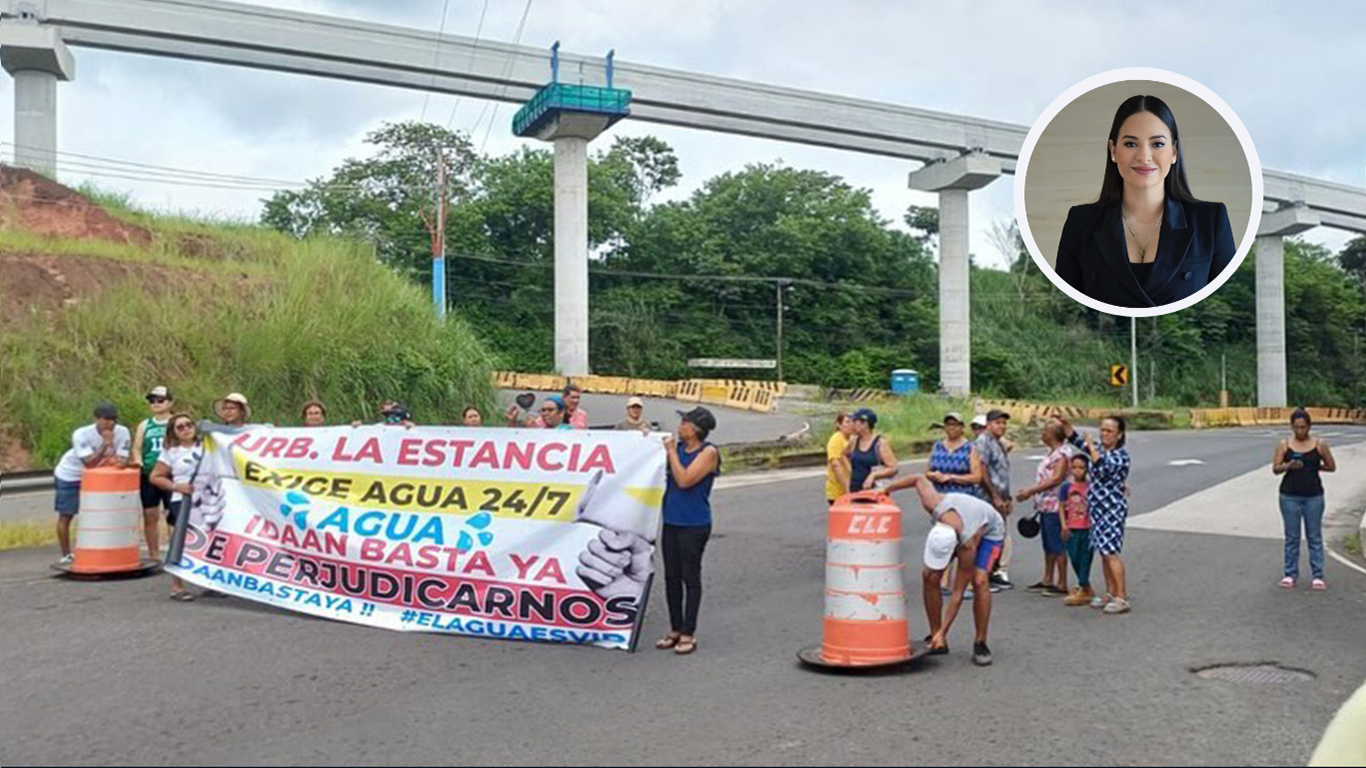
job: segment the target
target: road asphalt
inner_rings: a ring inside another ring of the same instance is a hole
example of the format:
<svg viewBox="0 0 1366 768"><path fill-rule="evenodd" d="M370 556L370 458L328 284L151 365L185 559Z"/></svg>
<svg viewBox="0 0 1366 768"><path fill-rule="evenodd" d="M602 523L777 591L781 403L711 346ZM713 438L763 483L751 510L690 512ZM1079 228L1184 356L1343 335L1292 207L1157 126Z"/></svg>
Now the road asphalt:
<svg viewBox="0 0 1366 768"><path fill-rule="evenodd" d="M649 765L742 764L1303 764L1335 710L1366 677L1360 643L1366 576L1330 560L1327 593L1280 590L1281 543L1270 538L1141 528L1144 513L1171 510L1268 463L1278 430L1134 433L1133 515L1126 551L1134 613L1112 617L1017 590L996 596L991 635L996 664L983 670L970 664L971 618L962 616L949 639L953 652L897 674L848 676L812 673L797 665L796 651L820 642L825 521L820 478L807 473L729 479L714 494L715 534L707 553L699 651L686 659L650 649L622 652L392 632L304 617L235 599L171 603L166 578L79 584L50 577L51 552L30 550L0 554L0 764L615 764ZM1200 679L1191 671L1210 664L1277 662L1314 673L1309 682L1251 685ZM904 496L906 572L914 579L928 519ZM1042 566L1037 542L1018 542L1012 573L1019 584L1036 580ZM1025 445L1014 454L1015 486L1031 481L1039 449ZM647 641L668 628L659 583L645 623ZM1322 427L1321 434L1341 447L1366 442L1366 429ZM925 632L920 598L913 587L907 601L913 639ZM1177 521L1222 512L1191 507ZM1248 499L1249 508L1268 515L1265 499Z"/></svg>

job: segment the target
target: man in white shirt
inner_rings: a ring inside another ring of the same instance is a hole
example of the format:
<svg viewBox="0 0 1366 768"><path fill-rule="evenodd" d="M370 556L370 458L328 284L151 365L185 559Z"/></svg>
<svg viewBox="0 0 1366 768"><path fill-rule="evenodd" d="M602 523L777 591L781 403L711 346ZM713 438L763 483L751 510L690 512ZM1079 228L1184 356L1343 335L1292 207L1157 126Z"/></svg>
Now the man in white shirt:
<svg viewBox="0 0 1366 768"><path fill-rule="evenodd" d="M913 486L918 493L923 507L934 522L925 544L922 590L930 630L929 647L931 656L948 653L947 634L961 607L968 584L973 585L975 633L973 663L981 667L992 664L992 656L986 642L992 604L989 574L1002 549L1006 530L1005 519L992 505L971 495L961 493L939 494L924 476L915 475L892 483L885 489L889 492ZM945 572L955 556L959 564L947 613L943 615L943 604L940 584Z"/></svg>
<svg viewBox="0 0 1366 768"><path fill-rule="evenodd" d="M57 535L62 554L62 563L73 562L70 543L70 527L72 518L79 513L81 479L85 469L103 466L127 466L131 448L131 435L127 427L117 424L118 410L110 403L100 403L94 410L94 423L74 430L72 437L72 448L63 455L54 471L55 493L54 508L58 516Z"/></svg>

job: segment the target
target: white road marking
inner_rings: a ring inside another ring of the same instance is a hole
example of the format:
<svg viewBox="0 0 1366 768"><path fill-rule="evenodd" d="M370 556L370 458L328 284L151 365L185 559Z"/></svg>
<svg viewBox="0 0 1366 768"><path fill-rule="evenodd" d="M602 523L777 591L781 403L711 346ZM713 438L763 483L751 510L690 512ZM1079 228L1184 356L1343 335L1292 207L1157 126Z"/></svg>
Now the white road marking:
<svg viewBox="0 0 1366 768"><path fill-rule="evenodd" d="M1141 529L1251 537L1282 541L1284 534L1278 499L1280 478L1272 473L1269 466L1264 466L1210 487L1153 511L1131 517L1128 526ZM1322 475L1328 507L1326 516L1355 503L1366 491L1366 473L1336 472ZM1334 452L1340 466L1361 466L1366 463L1366 444L1358 443L1337 448Z"/></svg>
<svg viewBox="0 0 1366 768"><path fill-rule="evenodd" d="M1183 466L1202 465L1206 463L1202 460L1198 459L1180 459L1176 460L1168 461L1168 466L1172 466L1179 467Z"/></svg>

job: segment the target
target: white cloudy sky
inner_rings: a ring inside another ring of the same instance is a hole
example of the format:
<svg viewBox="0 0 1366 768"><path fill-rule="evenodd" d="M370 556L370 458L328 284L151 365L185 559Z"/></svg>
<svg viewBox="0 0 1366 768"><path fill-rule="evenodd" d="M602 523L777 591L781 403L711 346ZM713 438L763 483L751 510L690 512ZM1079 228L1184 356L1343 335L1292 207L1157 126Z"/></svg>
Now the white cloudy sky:
<svg viewBox="0 0 1366 768"><path fill-rule="evenodd" d="M749 79L1030 124L1064 89L1098 72L1128 66L1158 67L1186 75L1208 86L1236 111L1254 138L1263 166L1363 186L1366 174L1366 2L1099 3L937 2L774 0L654 0L643 2L596 0L533 0L522 43L547 47L558 38L567 51L594 53L616 48L622 60ZM443 124L452 116L454 97L221 66L77 49L77 79L59 87L59 148L64 151L179 168L294 181L324 175L342 158L365 152L361 137L384 122L423 116ZM905 189L912 162L626 121L615 132L659 135L677 148L684 175L681 196L712 175L760 160L831 171L871 190L883 216L897 221L908 204L935 204L935 197ZM85 176L73 171L60 174L69 184L85 180L131 193L144 206L235 218L255 218L263 193ZM265 4L437 30L446 0L275 0ZM468 131L491 152L509 152L521 142L508 129L512 106L493 107L464 99L450 125ZM1011 182L1007 178L972 196L973 252L989 262L995 254L984 232L991 221L1013 218ZM482 37L510 42L524 7L524 0L489 0ZM483 0L449 0L445 33L474 36ZM1338 248L1348 235L1319 229L1307 238ZM0 76L0 103L12 107L12 82ZM12 121L0 119L0 141L13 142Z"/></svg>

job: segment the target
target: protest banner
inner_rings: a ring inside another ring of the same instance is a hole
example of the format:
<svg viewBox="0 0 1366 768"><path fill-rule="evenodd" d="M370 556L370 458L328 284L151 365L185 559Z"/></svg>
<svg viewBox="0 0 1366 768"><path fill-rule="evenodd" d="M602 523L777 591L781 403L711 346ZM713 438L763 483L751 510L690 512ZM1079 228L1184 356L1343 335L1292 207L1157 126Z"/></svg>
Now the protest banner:
<svg viewBox="0 0 1366 768"><path fill-rule="evenodd" d="M635 432L380 426L353 428L248 428L239 433L209 433L188 511L167 569L191 584L291 610L378 627L631 649L645 608L665 481L666 455L658 439Z"/></svg>

